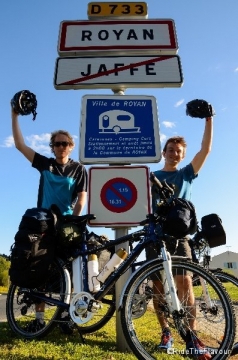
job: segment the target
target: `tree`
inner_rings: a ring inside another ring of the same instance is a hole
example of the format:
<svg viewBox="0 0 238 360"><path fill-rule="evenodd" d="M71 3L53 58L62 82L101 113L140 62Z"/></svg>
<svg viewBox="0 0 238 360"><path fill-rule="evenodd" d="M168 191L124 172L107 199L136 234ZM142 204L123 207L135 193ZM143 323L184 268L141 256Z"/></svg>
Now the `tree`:
<svg viewBox="0 0 238 360"><path fill-rule="evenodd" d="M0 286L8 287L8 273L10 266L10 261L6 258L0 255Z"/></svg>
<svg viewBox="0 0 238 360"><path fill-rule="evenodd" d="M8 260L10 260L10 256L8 256L4 254L0 254L0 257L2 257Z"/></svg>

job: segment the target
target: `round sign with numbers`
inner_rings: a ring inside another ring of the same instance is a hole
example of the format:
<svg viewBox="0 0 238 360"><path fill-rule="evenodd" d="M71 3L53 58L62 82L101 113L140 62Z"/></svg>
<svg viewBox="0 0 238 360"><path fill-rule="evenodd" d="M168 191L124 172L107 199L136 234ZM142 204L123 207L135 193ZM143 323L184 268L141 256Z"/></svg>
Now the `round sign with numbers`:
<svg viewBox="0 0 238 360"><path fill-rule="evenodd" d="M105 207L107 209L112 212L117 213L122 213L127 211L131 209L135 204L137 200L137 190L134 184L128 179L122 178L117 177L106 182L101 191L100 195L102 203Z"/></svg>

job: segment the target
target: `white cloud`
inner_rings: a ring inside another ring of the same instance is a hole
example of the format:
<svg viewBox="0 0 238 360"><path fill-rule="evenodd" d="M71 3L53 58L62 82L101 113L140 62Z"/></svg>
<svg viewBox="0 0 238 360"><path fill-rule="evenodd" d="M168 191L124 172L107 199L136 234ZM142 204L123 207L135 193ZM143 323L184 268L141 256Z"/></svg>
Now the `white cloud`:
<svg viewBox="0 0 238 360"><path fill-rule="evenodd" d="M49 146L50 139L51 135L50 133L44 133L40 135L33 135L35 134L26 137L26 144L37 152L41 153L42 154L49 155L51 154L51 150ZM0 147L6 147L8 148L16 146L14 144L13 136L11 135L4 140L3 145L0 145ZM72 135L72 137L76 140L78 137L76 135Z"/></svg>
<svg viewBox="0 0 238 360"><path fill-rule="evenodd" d="M9 148L15 146L14 143L13 136L12 135L8 136L4 141L2 146L1 144L1 147L5 147Z"/></svg>
<svg viewBox="0 0 238 360"><path fill-rule="evenodd" d="M44 133L40 135L31 135L26 137L26 139L33 145L31 146L35 146L35 144L41 143L45 143L49 144L51 135L51 133ZM73 135L71 136L75 139L79 138L77 137L79 136Z"/></svg>
<svg viewBox="0 0 238 360"><path fill-rule="evenodd" d="M164 143L166 141L167 137L165 134L161 134L160 137L161 144L162 143Z"/></svg>
<svg viewBox="0 0 238 360"><path fill-rule="evenodd" d="M238 72L238 66L234 71L234 72Z"/></svg>
<svg viewBox="0 0 238 360"><path fill-rule="evenodd" d="M178 102L176 102L174 106L177 107L181 106L184 102L184 99L179 100Z"/></svg>
<svg viewBox="0 0 238 360"><path fill-rule="evenodd" d="M51 134L49 133L44 133L40 135L31 135L26 137L27 141L29 142L29 146L36 151L40 153L47 154L51 154L51 151L49 145L50 138Z"/></svg>
<svg viewBox="0 0 238 360"><path fill-rule="evenodd" d="M50 154L51 152L50 148L49 147L49 143L51 134L47 133L46 134L36 135L31 135L26 137L27 142L26 140L27 145L36 151L41 153ZM2 146L1 144L0 146L3 147L8 147L6 148L14 147L14 140L12 135L11 135L4 139Z"/></svg>
<svg viewBox="0 0 238 360"><path fill-rule="evenodd" d="M45 134L37 135L31 135L26 137L27 140L33 144L40 142L46 142L50 143L49 142L51 134L49 133L43 133Z"/></svg>
<svg viewBox="0 0 238 360"><path fill-rule="evenodd" d="M167 128L171 128L175 127L175 123L168 121L163 121L162 124Z"/></svg>

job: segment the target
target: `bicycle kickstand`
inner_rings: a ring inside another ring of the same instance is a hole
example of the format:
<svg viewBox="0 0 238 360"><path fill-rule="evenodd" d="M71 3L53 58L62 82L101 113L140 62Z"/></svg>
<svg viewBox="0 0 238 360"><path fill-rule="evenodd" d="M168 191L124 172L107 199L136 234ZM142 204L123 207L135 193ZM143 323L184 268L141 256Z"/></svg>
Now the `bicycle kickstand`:
<svg viewBox="0 0 238 360"><path fill-rule="evenodd" d="M77 327L78 332L80 337L83 344L86 344L86 342L79 328Z"/></svg>

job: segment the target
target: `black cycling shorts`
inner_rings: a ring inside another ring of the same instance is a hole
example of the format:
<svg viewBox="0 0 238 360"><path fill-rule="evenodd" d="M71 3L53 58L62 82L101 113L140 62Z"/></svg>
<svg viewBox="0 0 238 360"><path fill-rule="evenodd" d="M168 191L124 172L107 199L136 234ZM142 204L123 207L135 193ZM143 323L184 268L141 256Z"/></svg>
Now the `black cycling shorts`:
<svg viewBox="0 0 238 360"><path fill-rule="evenodd" d="M171 240L168 239L165 243L167 248L171 255L175 255L180 256L187 257L192 260L191 246L190 248L189 242L189 238L184 238L176 241L175 239ZM158 257L157 252L153 247L148 247L146 250L146 259L148 260L152 260L157 258ZM187 275L191 275L191 272L187 272L186 274L181 270L177 270L175 274L173 270L173 275Z"/></svg>

